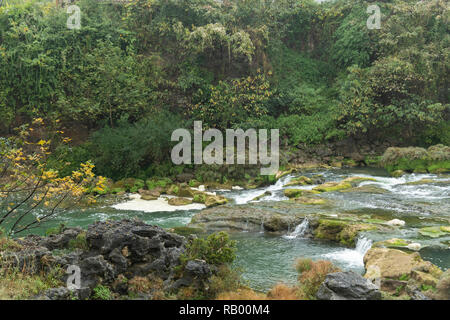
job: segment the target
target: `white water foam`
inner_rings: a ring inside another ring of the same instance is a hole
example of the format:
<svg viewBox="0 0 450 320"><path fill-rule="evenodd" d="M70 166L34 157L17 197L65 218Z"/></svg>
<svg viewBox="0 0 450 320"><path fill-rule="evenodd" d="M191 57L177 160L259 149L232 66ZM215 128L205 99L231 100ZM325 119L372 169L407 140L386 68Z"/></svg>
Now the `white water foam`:
<svg viewBox="0 0 450 320"><path fill-rule="evenodd" d="M362 237L357 240L357 243L355 249L344 249L334 252L323 254L322 257L342 263L343 263L351 267L363 267L364 265L363 259L365 255L372 245L372 240Z"/></svg>
<svg viewBox="0 0 450 320"><path fill-rule="evenodd" d="M249 190L241 192L238 194L227 196L233 198L236 204L245 204L251 201L255 198L267 192L271 192L271 195L268 195L260 199L278 201L282 200L287 199L286 197L277 195L276 192L282 190L284 185L292 179L292 175L288 175L281 178L274 184L262 189Z"/></svg>
<svg viewBox="0 0 450 320"><path fill-rule="evenodd" d="M140 199L140 195L134 195L132 200L122 203L117 204L112 206L112 208L119 210L141 211L146 213L157 212L171 212L183 210L201 210L207 207L203 204L197 203L187 204L189 205L175 206L169 205L166 198L170 198L170 196L164 197L160 197L156 200L151 200L149 201Z"/></svg>
<svg viewBox="0 0 450 320"><path fill-rule="evenodd" d="M307 218L305 218L300 224L296 226L295 230L287 235L284 235L283 238L288 239L294 239L303 237L309 226L309 222Z"/></svg>

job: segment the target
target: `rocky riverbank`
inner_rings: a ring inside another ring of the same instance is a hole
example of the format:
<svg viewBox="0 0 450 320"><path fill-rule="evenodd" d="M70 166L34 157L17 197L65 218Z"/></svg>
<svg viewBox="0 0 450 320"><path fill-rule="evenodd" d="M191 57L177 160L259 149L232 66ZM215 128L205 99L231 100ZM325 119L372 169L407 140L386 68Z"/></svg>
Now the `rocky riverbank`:
<svg viewBox="0 0 450 320"><path fill-rule="evenodd" d="M229 277L229 273L223 271L223 265L193 258L192 253L187 253L190 241L195 238L187 238L137 220L119 220L93 223L85 230L78 228L67 228L47 237L29 236L15 240L2 238L0 242L0 268L3 276L0 282L0 298L14 298L16 293L3 287L10 277L21 275L21 283L15 283L16 288L21 285L32 289L27 295L19 298L54 300L81 299L186 299L199 297L198 293L203 292L203 299L208 297L208 291L215 291L209 298L239 295L241 291L250 292L235 276L231 277L235 283L220 278ZM330 300L355 299L369 300L378 299L449 299L449 271L444 272L431 263L423 260L418 253L409 253L395 249L377 247L369 250L364 257L364 262L366 271L364 277L353 272L331 272L327 275L323 273L323 283L314 290L317 299ZM77 267L81 272L78 287L68 288L67 281L71 274ZM279 286L273 288L267 295L252 293L255 297L277 299L283 299ZM318 222L318 227L312 222L311 236L317 233L317 228L323 228L323 222ZM227 252L227 243L223 242L222 251ZM217 289L218 278L224 281L220 282L221 290ZM299 289L306 285L299 282ZM327 267L330 272L336 268ZM298 289L291 288L292 293ZM303 297L296 293L297 298ZM236 293L229 292L236 289Z"/></svg>
<svg viewBox="0 0 450 320"><path fill-rule="evenodd" d="M79 228L68 228L57 234L46 237L32 236L9 241L15 245L1 251L0 268L6 277L12 272L19 272L34 279L38 277L46 278L48 274L53 274L53 285L58 285L29 297L33 299L97 299L103 292L104 298L133 298L155 299L176 293L183 287L196 288L203 291L205 284L213 274L216 267L201 260L191 260L183 264L180 258L186 249L187 239L176 234L170 233L156 226L151 226L137 220L123 220L93 223L86 231ZM81 270L79 288L70 291L65 284L69 276L66 272L71 265Z"/></svg>

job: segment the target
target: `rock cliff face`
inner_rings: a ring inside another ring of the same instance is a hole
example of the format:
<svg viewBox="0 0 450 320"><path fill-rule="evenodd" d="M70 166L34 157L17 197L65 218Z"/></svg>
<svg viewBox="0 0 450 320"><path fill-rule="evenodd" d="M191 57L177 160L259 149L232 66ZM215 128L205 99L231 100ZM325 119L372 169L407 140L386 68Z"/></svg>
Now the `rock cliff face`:
<svg viewBox="0 0 450 320"><path fill-rule="evenodd" d="M63 299L75 296L81 299L89 298L93 289L99 285L107 285L115 289L122 294L127 292L126 284L128 280L138 277L146 277L150 275L155 278L163 281L164 290L176 289L182 286L199 285L211 275L211 267L201 260L189 261L180 273L180 256L185 251L186 238L175 234L169 233L160 227L148 225L138 220L122 220L118 221L97 222L90 226L87 231L77 228L66 229L60 234L47 237L29 236L18 241L25 249L20 251L3 253L0 262L0 267L18 268L31 274L49 270L58 266L65 271L70 266L76 266L80 268L81 274L81 286L72 293L65 287L52 289L37 296L38 299ZM69 275L61 275L61 279L65 284ZM122 278L121 285L116 284Z"/></svg>

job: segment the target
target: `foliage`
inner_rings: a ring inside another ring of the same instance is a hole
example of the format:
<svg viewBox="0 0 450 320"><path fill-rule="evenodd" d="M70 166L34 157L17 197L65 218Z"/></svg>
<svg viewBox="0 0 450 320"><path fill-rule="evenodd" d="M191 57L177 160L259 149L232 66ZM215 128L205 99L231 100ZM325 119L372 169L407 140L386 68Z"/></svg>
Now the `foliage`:
<svg viewBox="0 0 450 320"><path fill-rule="evenodd" d="M264 106L272 94L270 90L270 85L263 74L259 74L254 77L250 77L234 80L228 82L220 81L217 86L211 86L209 94L204 94L203 92L199 92L203 97L192 108L192 115L194 119L200 119L209 126L224 130L231 127L232 124L244 120L250 116L255 116L257 117L268 113Z"/></svg>
<svg viewBox="0 0 450 320"><path fill-rule="evenodd" d="M322 260L314 262L309 259L299 259L297 262L297 270L299 273L298 281L299 279L299 295L305 299L312 300L316 300L316 294L320 286L326 278L327 274L340 271L339 268L335 267L331 262Z"/></svg>
<svg viewBox="0 0 450 320"><path fill-rule="evenodd" d="M111 300L113 299L113 295L109 288L107 286L99 285L93 289L93 291L92 298L96 300Z"/></svg>
<svg viewBox="0 0 450 320"><path fill-rule="evenodd" d="M366 139L368 143L389 142L426 146L440 143L448 145L450 108L448 90L449 43L448 0L421 1L395 0L381 2L382 29L367 29L367 1L357 0L326 1L298 0L261 1L255 0L218 2L214 0L136 0L99 6L96 0L81 0L77 2L82 12L81 30L71 30L66 28L67 12L53 2L32 0L10 1L0 11L0 113L0 132L5 135L14 134L13 128L28 122L31 118L59 119L82 132L73 133L77 142L57 148L48 160L48 166L64 177L89 160L96 164L96 172L118 180L132 175L143 179L152 176L174 175L184 168L171 166L167 151L171 145L166 133L176 127L189 127L183 119L202 120L207 127L220 129L241 127L280 128L284 145L316 144L350 138ZM78 134L85 137L92 133L90 141L76 139Z"/></svg>
<svg viewBox="0 0 450 320"><path fill-rule="evenodd" d="M236 242L231 240L226 232L219 232L209 235L206 239L198 238L194 239L187 245L185 253L182 255L181 260L185 262L198 259L206 261L208 264L217 265L230 264L235 260Z"/></svg>
<svg viewBox="0 0 450 320"><path fill-rule="evenodd" d="M97 168L97 172L114 179L119 179L123 177L138 176L141 170L151 165L160 164L167 160L170 155L170 144L166 143L170 140L171 134L175 129L183 127L182 122L179 117L168 113L162 113L141 120L133 124L129 123L127 118L122 118L118 123L116 127L107 126L93 134L91 138L91 152Z"/></svg>
<svg viewBox="0 0 450 320"><path fill-rule="evenodd" d="M31 137L32 133L42 129L43 123L42 118L36 118L31 126L23 125L17 136L0 141L0 225L5 227L10 235L22 232L28 229L35 227L59 214L64 210L83 199L90 186L95 185L93 169L94 165L89 162L81 164L80 168L69 176L61 177L57 171L47 167L47 160L51 152L50 147L52 140L46 140L37 138L35 143ZM52 129L47 135L53 138L53 143L65 143L71 139L60 137L61 130L53 133ZM34 216L35 212L40 209L45 209L42 214Z"/></svg>

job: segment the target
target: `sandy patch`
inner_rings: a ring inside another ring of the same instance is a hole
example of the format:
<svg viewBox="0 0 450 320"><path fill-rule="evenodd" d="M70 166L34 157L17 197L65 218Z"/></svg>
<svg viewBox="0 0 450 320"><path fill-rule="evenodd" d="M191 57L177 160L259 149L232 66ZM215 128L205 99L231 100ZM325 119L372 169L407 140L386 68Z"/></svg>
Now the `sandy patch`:
<svg viewBox="0 0 450 320"><path fill-rule="evenodd" d="M129 196L131 200L118 204L112 206L112 208L119 210L141 211L144 212L168 212L190 210L200 210L206 208L205 204L197 203L193 203L188 205L178 206L173 206L168 204L167 199L174 196L168 196L160 197L156 200L151 200L149 201L141 199L139 194L133 194Z"/></svg>

